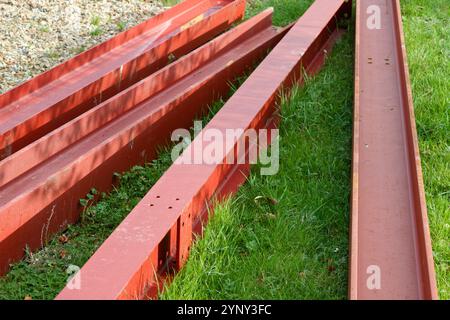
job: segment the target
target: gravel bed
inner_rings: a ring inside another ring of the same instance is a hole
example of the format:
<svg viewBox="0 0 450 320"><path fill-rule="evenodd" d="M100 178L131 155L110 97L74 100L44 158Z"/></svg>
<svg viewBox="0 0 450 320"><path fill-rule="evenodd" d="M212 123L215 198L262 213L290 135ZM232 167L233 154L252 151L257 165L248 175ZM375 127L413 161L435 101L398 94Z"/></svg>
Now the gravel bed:
<svg viewBox="0 0 450 320"><path fill-rule="evenodd" d="M161 1L155 0L0 0L0 94L41 73L77 54L159 13L165 9Z"/></svg>

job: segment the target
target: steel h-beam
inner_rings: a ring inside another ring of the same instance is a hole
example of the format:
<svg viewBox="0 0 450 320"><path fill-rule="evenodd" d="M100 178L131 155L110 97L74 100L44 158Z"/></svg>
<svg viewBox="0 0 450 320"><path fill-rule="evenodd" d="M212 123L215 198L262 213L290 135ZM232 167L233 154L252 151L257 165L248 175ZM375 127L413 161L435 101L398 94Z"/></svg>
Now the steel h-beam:
<svg viewBox="0 0 450 320"><path fill-rule="evenodd" d="M135 165L150 161L156 156L157 148L169 140L171 132L178 128L189 128L195 116L205 113L214 101L229 92L229 82L249 68L280 40L287 30L274 30L271 21L272 10L269 10L212 41L69 122L0 162L1 181L0 196L0 272L6 272L9 263L23 256L25 245L33 250L43 245L50 236L70 223L76 222L83 208L79 202L94 187L100 192L109 190L113 183L115 172L123 172Z"/></svg>

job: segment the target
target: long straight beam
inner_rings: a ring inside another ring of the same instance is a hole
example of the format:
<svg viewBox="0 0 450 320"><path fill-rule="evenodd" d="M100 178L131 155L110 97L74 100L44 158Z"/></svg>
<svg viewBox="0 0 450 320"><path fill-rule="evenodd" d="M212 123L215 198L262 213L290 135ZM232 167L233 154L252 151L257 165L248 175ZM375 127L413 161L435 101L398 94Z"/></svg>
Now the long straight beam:
<svg viewBox="0 0 450 320"><path fill-rule="evenodd" d="M356 44L356 56L353 171L350 276L349 295L351 299L437 299L435 276L417 135L400 9L400 1L370 0L358 0L357 5Z"/></svg>
<svg viewBox="0 0 450 320"><path fill-rule="evenodd" d="M236 46L239 41L249 40L250 30L257 33L271 26L270 13L266 12L265 14L253 20L251 24L244 24L223 36L200 48L191 54L156 72L139 83L124 90L115 96L84 113L78 117L44 136L0 162L0 188L26 172L41 164L58 153L86 137L108 123L120 117L141 103L160 93L162 93L185 77L195 72L200 68Z"/></svg>
<svg viewBox="0 0 450 320"><path fill-rule="evenodd" d="M245 0L186 0L178 5L115 37L65 62L0 96L0 159L5 158L51 131L142 79L169 63L174 57L178 57L187 53L224 31L232 24L244 16Z"/></svg>
<svg viewBox="0 0 450 320"><path fill-rule="evenodd" d="M207 219L207 210L212 204L213 199L221 198L236 190L244 181L249 172L249 164L226 164L225 158L237 152L237 144L225 146L223 164L173 164L139 204L128 216L84 266L79 273L81 285L78 289L65 288L56 299L130 299L154 297L158 286L168 268L180 269L188 257L193 237L193 232ZM225 134L227 129L253 129L272 128L277 122L276 107L282 87L289 88L294 82L302 80L303 70L309 73L315 72L324 61L325 49L329 49L338 35L337 20L351 11L351 3L343 0L317 0L213 119L204 130L212 129ZM205 145L209 143L201 133L183 154L191 154L195 145ZM242 141L244 133L235 140Z"/></svg>
<svg viewBox="0 0 450 320"><path fill-rule="evenodd" d="M123 172L135 165L150 161L156 156L157 148L169 140L171 132L178 128L189 128L195 116L205 113L214 101L229 92L229 83L248 69L282 38L286 31L272 28L272 9L267 11L240 25L98 106L38 140L0 163L6 183L0 189L0 271L6 271L9 263L22 257L25 246L34 249L43 245L53 233L76 221L82 208L79 202L94 187L99 191L107 191L112 187L115 172Z"/></svg>

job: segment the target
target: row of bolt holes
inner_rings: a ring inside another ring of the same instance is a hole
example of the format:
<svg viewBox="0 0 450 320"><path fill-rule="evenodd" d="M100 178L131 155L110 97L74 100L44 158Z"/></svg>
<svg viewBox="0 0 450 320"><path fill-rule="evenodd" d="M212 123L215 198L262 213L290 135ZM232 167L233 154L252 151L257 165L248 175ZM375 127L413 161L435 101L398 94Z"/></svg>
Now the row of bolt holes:
<svg viewBox="0 0 450 320"><path fill-rule="evenodd" d="M161 260L159 262L161 266L163 264L163 260ZM157 200L158 199L162 198L160 196L156 196ZM170 206L169 205L168 209L172 209L174 207ZM191 214L189 212L188 218L191 218ZM188 250L189 252L191 247L190 247L189 245L187 250ZM185 223L183 221L182 226L183 228L185 224ZM174 200L178 201L181 199L177 198ZM183 253L181 258L184 259L184 255ZM155 204L150 204L151 207L155 206L153 205ZM173 261L174 264L176 264L176 261ZM168 252L167 255L168 257Z"/></svg>
<svg viewBox="0 0 450 320"><path fill-rule="evenodd" d="M387 58L383 60L385 60L385 65L390 65L390 60L391 59ZM373 64L373 58L369 57L368 60L368 64Z"/></svg>
<svg viewBox="0 0 450 320"><path fill-rule="evenodd" d="M171 206L169 206L168 209L173 209L173 207ZM150 207L153 207L154 205L155 204L150 204ZM183 221L182 225L184 228L185 223ZM174 200L178 201L181 199L177 198ZM189 213L188 218L191 218L191 214L190 215ZM158 196L156 196L157 199L158 197L158 199L162 197Z"/></svg>
<svg viewBox="0 0 450 320"><path fill-rule="evenodd" d="M153 207L154 206L153 202L151 205L150 203L150 207ZM173 209L173 207L171 206L169 206L168 209ZM178 201L181 199L177 198L174 200ZM162 197L158 196L156 196L157 199L158 197L158 199Z"/></svg>

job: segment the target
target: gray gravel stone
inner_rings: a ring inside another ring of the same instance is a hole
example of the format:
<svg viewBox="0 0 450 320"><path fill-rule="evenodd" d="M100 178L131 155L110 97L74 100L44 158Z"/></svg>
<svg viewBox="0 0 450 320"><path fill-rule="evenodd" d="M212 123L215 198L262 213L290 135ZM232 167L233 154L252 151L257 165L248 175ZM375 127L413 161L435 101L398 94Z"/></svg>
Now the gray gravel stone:
<svg viewBox="0 0 450 320"><path fill-rule="evenodd" d="M120 32L146 20L165 9L159 0L0 0L0 94L91 47L104 41Z"/></svg>

